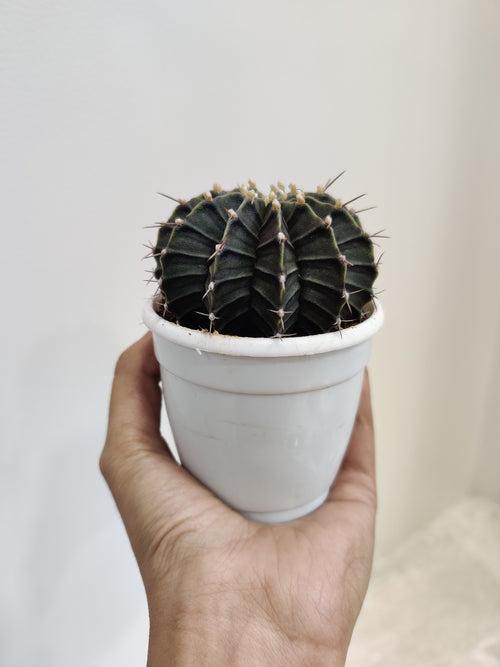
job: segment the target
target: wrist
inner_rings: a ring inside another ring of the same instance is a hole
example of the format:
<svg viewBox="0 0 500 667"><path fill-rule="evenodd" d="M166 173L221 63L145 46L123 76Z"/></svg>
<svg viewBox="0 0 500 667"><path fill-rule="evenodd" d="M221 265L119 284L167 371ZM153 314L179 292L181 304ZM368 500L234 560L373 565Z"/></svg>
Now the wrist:
<svg viewBox="0 0 500 667"><path fill-rule="evenodd" d="M151 610L150 615L150 631L148 657L148 667L162 667L167 664L184 665L305 665L311 664L332 667L342 667L345 663L347 648L320 644L311 638L287 631L279 626L259 611L243 608L237 602L222 609L214 604L209 615L193 610L166 615L162 610Z"/></svg>

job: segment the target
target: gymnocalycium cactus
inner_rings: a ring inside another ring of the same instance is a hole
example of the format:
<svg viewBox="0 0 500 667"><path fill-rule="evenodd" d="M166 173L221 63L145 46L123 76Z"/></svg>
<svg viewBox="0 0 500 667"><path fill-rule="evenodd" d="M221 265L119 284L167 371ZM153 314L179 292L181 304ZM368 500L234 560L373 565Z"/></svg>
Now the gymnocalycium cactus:
<svg viewBox="0 0 500 667"><path fill-rule="evenodd" d="M378 272L371 238L363 229L356 212L340 201L326 193L336 178L312 192L303 192L291 183L289 190L280 182L265 196L251 180L244 186L226 192L216 183L211 190L187 201L174 199L177 205L168 221L160 223L156 245L151 247L151 255L157 260L154 275L160 287L154 303L157 312L165 318L190 328L242 336L282 337L292 335L309 335L341 330L358 323L371 313L374 281Z"/></svg>

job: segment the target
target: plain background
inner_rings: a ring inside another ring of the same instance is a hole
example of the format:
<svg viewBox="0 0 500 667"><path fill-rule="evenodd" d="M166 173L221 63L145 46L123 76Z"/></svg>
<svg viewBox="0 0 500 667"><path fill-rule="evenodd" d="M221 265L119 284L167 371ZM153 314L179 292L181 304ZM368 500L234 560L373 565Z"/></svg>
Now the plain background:
<svg viewBox="0 0 500 667"><path fill-rule="evenodd" d="M215 179L228 187L251 176L263 185L280 178L310 188L347 168L335 192L345 200L367 190L366 202L380 208L363 216L368 230L388 229L379 287L388 318L376 341L372 369L377 427L380 504L377 551L384 554L417 527L470 492L500 498L499 410L500 396L499 216L500 150L500 3L494 0L202 1L2 0L1 5L1 283L1 469L2 503L1 664L8 666L125 667L144 663L148 617L139 576L121 523L96 466L105 431L108 394L114 363L119 351L143 333L139 315L146 295L142 244L153 237L143 226L169 214L170 206L155 190L185 197L208 188Z"/></svg>

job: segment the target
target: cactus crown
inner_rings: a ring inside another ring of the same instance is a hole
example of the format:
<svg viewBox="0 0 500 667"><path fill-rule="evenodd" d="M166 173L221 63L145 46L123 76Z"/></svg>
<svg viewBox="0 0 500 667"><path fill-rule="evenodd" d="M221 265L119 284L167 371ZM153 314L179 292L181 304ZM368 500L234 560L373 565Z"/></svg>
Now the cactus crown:
<svg viewBox="0 0 500 667"><path fill-rule="evenodd" d="M308 335L340 330L358 323L370 313L377 270L371 237L364 231L356 212L326 192L336 179L331 179L314 193L301 191L292 183L287 191L281 181L264 196L253 181L227 192L216 183L211 190L189 200L176 200L177 206L168 220L160 224L156 244L150 251L156 262L155 276L160 287L154 305L159 314L186 327L242 336L282 337L289 335Z"/></svg>

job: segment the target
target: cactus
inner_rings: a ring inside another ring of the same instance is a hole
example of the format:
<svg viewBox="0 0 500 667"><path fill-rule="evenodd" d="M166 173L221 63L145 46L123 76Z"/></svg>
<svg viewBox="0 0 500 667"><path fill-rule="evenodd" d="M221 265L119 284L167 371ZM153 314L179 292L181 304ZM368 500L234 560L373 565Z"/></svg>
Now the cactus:
<svg viewBox="0 0 500 667"><path fill-rule="evenodd" d="M159 223L157 241L150 254L157 261L154 276L160 285L154 308L165 318L191 328L242 336L282 337L292 335L309 335L341 330L358 323L370 313L373 300L373 284L378 272L371 237L363 230L357 213L342 202L326 193L336 179L331 179L315 192L303 192L291 183L289 191L280 181L265 197L253 182L226 192L216 183L211 190L189 200L173 200L178 204L167 222Z"/></svg>

